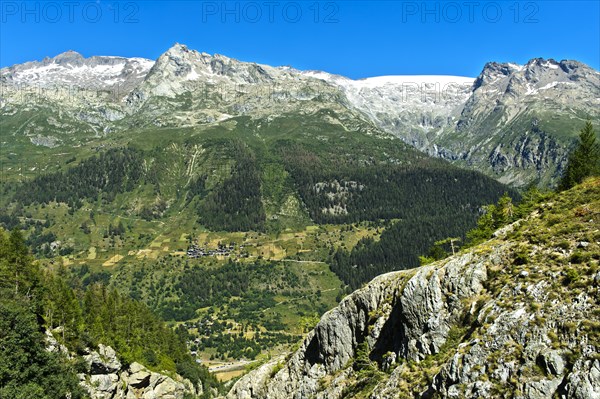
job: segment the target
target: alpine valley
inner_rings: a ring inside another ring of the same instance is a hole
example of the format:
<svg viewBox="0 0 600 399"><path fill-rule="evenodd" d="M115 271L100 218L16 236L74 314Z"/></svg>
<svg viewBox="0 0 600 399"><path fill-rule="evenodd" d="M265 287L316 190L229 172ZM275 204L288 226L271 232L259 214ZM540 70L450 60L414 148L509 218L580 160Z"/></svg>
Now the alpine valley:
<svg viewBox="0 0 600 399"><path fill-rule="evenodd" d="M181 398L227 396L231 398L438 397L486 397L510 390L524 398L561 397L600 397L597 321L598 276L598 182L591 180L561 196L541 195L516 224L497 233L491 241L457 252L489 204L532 199L527 187L552 188L557 184L584 122L600 123L600 72L574 60L533 59L525 65L489 62L477 78L450 76L388 76L354 80L324 72L263 65L202 53L177 43L156 60L100 56L86 58L75 52L0 69L1 196L0 207L0 292L9 304L0 306L2 329L21 328L33 343L45 339L44 368L62 356L79 380L57 384L73 397L112 398ZM534 332L520 334L510 328L513 318L535 324ZM437 263L418 267L436 250L456 255ZM587 265L577 276L564 267L565 259ZM9 397L11 387L0 386L0 398ZM520 305L525 297L535 300L528 309ZM569 299L560 306L555 303L562 294ZM3 265L20 265L14 273Z"/></svg>

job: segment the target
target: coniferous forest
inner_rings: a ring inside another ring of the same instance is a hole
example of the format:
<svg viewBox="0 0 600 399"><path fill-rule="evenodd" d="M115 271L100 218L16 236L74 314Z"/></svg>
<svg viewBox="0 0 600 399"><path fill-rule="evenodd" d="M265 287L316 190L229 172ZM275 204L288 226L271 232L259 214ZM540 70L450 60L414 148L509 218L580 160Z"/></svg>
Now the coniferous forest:
<svg viewBox="0 0 600 399"><path fill-rule="evenodd" d="M379 240L364 239L353 249L337 249L330 260L332 269L345 283L354 288L383 272L414 267L419 264L418 256L426 253L436 240L452 236L463 237L475 224L485 205L494 202L507 190L513 198L519 197L516 192L479 173L456 168L443 161L424 157L413 151L405 150L403 162L391 163L374 160L360 161L332 148L326 151L321 147L284 140L275 141L269 152L239 140L217 139L206 147L220 154L228 154L230 167L222 169L218 178L214 179L215 171L207 170L196 176L174 183L177 197L185 198L184 203L200 224L213 231L266 231L265 193L282 190L272 188L273 182L264 178L266 165L278 162L288 177L277 180L288 192L297 194L308 217L317 224L345 224L366 221L386 221L387 226ZM159 220L168 209L168 182L164 176L163 162L168 162L157 148L144 151L133 147L109 149L59 173L43 175L16 187L13 201L24 205L40 203L65 202L73 209L81 207L83 201L93 202L100 198L108 205L119 193L133 192L140 186L153 187L151 191L163 196L151 206L142 206L139 216L146 220ZM125 230L122 224L108 227L108 237L124 236ZM51 242L40 230L40 236L30 236L28 242Z"/></svg>
<svg viewBox="0 0 600 399"><path fill-rule="evenodd" d="M251 230L260 231L264 229L265 213L262 202L261 192L260 169L254 154L241 143L237 143L233 149L235 156L235 165L229 177L206 197L199 208L200 222L213 230L238 231L247 231Z"/></svg>
<svg viewBox="0 0 600 399"><path fill-rule="evenodd" d="M64 172L45 174L35 178L31 183L22 185L17 189L14 200L23 205L38 203L60 202L68 204L74 208L79 208L84 199L95 200L99 195L107 202L111 202L118 193L132 190L140 181L143 176L141 152L130 148L119 148L106 151L83 161L78 165L70 168Z"/></svg>
<svg viewBox="0 0 600 399"><path fill-rule="evenodd" d="M78 398L86 397L76 374L82 371L81 357L69 359L60 352L47 352L44 342L44 330L59 327L60 333L55 335L59 342L81 356L86 348L94 348L100 343L114 347L126 364L137 361L157 370L168 370L179 373L194 382L202 381L207 387L219 385L206 369L196 364L189 354L181 337L157 317L143 304L123 296L101 284L93 284L84 288L79 280L69 278L64 269L55 273L42 271L31 256L20 232L16 229L9 233L2 230L0 236L0 356L0 397L20 399L39 398L58 399L67 397Z"/></svg>

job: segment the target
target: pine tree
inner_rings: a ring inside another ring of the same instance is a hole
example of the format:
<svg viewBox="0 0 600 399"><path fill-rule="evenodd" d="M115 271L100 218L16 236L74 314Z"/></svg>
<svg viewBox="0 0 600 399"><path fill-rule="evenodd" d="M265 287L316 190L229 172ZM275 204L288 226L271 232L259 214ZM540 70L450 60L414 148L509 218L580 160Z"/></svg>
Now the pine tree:
<svg viewBox="0 0 600 399"><path fill-rule="evenodd" d="M583 181L586 177L599 174L600 172L600 146L596 140L596 136L592 124L589 120L579 134L580 141L576 149L570 154L565 172L559 185L559 190L566 190Z"/></svg>
<svg viewBox="0 0 600 399"><path fill-rule="evenodd" d="M493 211L492 215L493 221L493 229L497 229L507 224L512 220L514 212L514 208L513 204L512 199L506 192L499 200Z"/></svg>

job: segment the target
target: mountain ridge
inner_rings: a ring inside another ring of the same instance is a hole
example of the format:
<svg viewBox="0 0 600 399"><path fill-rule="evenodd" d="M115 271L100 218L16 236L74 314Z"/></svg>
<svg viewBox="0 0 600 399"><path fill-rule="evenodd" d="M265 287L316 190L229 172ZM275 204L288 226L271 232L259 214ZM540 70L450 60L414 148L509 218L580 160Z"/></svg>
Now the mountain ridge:
<svg viewBox="0 0 600 399"><path fill-rule="evenodd" d="M37 132L35 143L79 143L68 134L74 130L106 134L150 123L160 126L192 126L226 120L243 114L260 120L289 112L311 114L320 109L335 109L349 120L359 120L400 139L432 156L444 158L462 166L481 170L504 183L523 185L535 182L541 185L554 184L561 172L580 121L600 119L600 73L577 61L534 58L524 65L488 62L476 78L448 76L387 76L354 80L320 71L302 71L287 67L277 67L241 61L218 54L211 55L193 50L182 44L175 44L155 61L136 58L110 57L84 57L72 51L39 61L2 68L0 72L2 114L9 119L32 107L60 115L65 120L60 138L56 129L40 126L41 121L30 121L27 125Z"/></svg>

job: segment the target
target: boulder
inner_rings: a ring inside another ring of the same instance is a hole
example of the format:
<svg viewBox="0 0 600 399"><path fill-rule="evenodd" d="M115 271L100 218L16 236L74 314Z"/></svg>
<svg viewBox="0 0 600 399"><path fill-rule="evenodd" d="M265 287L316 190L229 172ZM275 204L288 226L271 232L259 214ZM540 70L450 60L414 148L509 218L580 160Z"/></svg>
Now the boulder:
<svg viewBox="0 0 600 399"><path fill-rule="evenodd" d="M119 378L116 374L97 374L90 377L90 381L91 385L95 388L96 394L94 397L99 399L104 398L112 398L114 393L116 389Z"/></svg>
<svg viewBox="0 0 600 399"><path fill-rule="evenodd" d="M150 384L150 378L151 374L145 367L135 361L129 368L129 375L126 381L128 385L138 389L148 387Z"/></svg>
<svg viewBox="0 0 600 399"><path fill-rule="evenodd" d="M600 360L583 360L579 359L575 364L573 368L573 372L568 376L566 388L567 390L567 397L575 399L600 399Z"/></svg>
<svg viewBox="0 0 600 399"><path fill-rule="evenodd" d="M170 399L181 399L186 391L186 387L181 383L177 382L170 378L166 378L159 384L154 388L154 393L157 398Z"/></svg>
<svg viewBox="0 0 600 399"><path fill-rule="evenodd" d="M551 375L559 376L564 373L565 365L564 361L559 352L555 350L549 350L551 351L546 351L540 354L541 361L547 373Z"/></svg>
<svg viewBox="0 0 600 399"><path fill-rule="evenodd" d="M94 351L84 357L88 364L90 374L94 375L97 374L110 374L115 373L121 370L122 365L118 359L115 351L111 347L100 344L98 351Z"/></svg>

